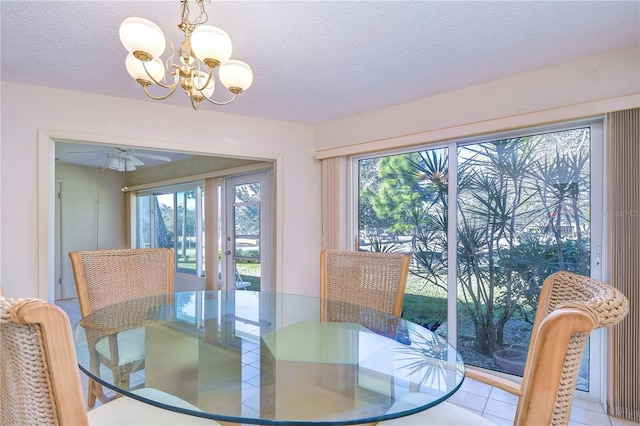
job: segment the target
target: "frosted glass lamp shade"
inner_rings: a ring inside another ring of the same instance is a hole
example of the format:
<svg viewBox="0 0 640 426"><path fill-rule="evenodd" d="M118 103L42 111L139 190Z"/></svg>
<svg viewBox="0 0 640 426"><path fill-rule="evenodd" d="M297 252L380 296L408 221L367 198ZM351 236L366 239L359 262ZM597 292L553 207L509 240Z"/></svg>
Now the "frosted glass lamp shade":
<svg viewBox="0 0 640 426"><path fill-rule="evenodd" d="M202 73L196 75L193 80L194 84L191 90L191 95L197 98L203 95L209 99L214 92L215 88L215 81L213 76L206 87L203 86L207 83L208 74ZM197 90L201 88L203 90Z"/></svg>
<svg viewBox="0 0 640 426"><path fill-rule="evenodd" d="M242 61L238 60L229 60L219 68L219 77L222 84L231 91L235 93L238 93L247 89L250 87L253 81L253 74L249 65Z"/></svg>
<svg viewBox="0 0 640 426"><path fill-rule="evenodd" d="M130 75L139 82L142 81L149 84L147 85L154 84L150 76L156 81L160 81L164 78L165 68L163 63L158 58L150 61L143 62L135 57L132 53L128 53L125 63L126 68Z"/></svg>
<svg viewBox="0 0 640 426"><path fill-rule="evenodd" d="M124 163L125 163L125 170L128 171L135 171L136 169L136 167L134 163L131 159L126 159Z"/></svg>
<svg viewBox="0 0 640 426"><path fill-rule="evenodd" d="M163 33L159 26L152 22L144 18L136 17L131 17L124 20L120 26L119 33L121 41L125 48L130 52L145 52L153 58L158 58L164 52L166 45L166 41Z"/></svg>
<svg viewBox="0 0 640 426"><path fill-rule="evenodd" d="M226 32L219 28L208 25L200 25L195 29L191 35L191 45L193 53L201 60L206 63L207 58L217 61L221 65L228 61L232 53L232 44L230 38Z"/></svg>
<svg viewBox="0 0 640 426"><path fill-rule="evenodd" d="M117 157L111 157L109 161L108 167L113 170L120 170L120 159Z"/></svg>

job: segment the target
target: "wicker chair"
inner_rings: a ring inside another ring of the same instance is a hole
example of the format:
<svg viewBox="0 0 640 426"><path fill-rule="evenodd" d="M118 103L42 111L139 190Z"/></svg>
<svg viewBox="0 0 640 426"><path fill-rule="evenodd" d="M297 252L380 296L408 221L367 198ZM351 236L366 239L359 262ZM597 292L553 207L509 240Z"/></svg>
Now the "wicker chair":
<svg viewBox="0 0 640 426"><path fill-rule="evenodd" d="M56 306L37 299L12 299L0 297L0 337L2 352L0 359L0 425L85 425L90 424L113 425L220 425L215 421L166 410L126 397L122 397L87 412L84 403L78 367L68 318L65 312ZM156 397L171 399L175 401L176 397L155 389L143 389ZM196 412L201 410L187 402L179 400L184 408Z"/></svg>
<svg viewBox="0 0 640 426"><path fill-rule="evenodd" d="M409 254L350 251L324 250L321 253L321 264L320 275L321 279L320 296L323 302L322 313L326 315L331 306L327 301L345 302L366 307L382 312L400 317L402 313L402 308L410 258Z"/></svg>
<svg viewBox="0 0 640 426"><path fill-rule="evenodd" d="M514 425L564 425L568 424L581 359L591 331L597 328L615 325L625 317L629 310L628 301L624 295L612 287L595 279L562 271L553 274L545 280L541 292L523 377L522 384L499 378L482 371L467 369L467 377L482 381L519 397ZM414 415L395 420L380 422L378 426L437 424L441 425L486 424L487 420L471 412L449 403L444 403Z"/></svg>
<svg viewBox="0 0 640 426"><path fill-rule="evenodd" d="M77 251L69 254L71 260L82 317L86 316L97 310L121 301L162 294L172 294L174 281L174 255L172 250L165 248L152 249L132 249ZM90 350L93 371L98 371L101 363L112 369L116 384L128 386L129 375L133 372L144 368L144 328L140 327L143 317L137 326L135 318L122 319L131 325L130 329L115 336L106 336L99 340L92 330L86 330L88 338L96 343ZM96 397L103 403L108 400L103 394L101 385L90 379L89 384L87 403L89 407L94 407ZM127 353L122 352L126 348Z"/></svg>

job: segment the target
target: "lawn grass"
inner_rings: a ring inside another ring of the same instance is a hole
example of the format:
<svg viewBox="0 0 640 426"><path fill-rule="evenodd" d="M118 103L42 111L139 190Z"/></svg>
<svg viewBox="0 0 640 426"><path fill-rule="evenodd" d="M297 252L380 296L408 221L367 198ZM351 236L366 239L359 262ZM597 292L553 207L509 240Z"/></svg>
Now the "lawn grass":
<svg viewBox="0 0 640 426"><path fill-rule="evenodd" d="M260 277L245 275L243 275L243 281L252 283L251 284L251 286L244 288L247 290L256 291L260 291ZM238 290L241 291L243 290Z"/></svg>
<svg viewBox="0 0 640 426"><path fill-rule="evenodd" d="M405 294L403 306L403 318L424 326L439 323L444 323L447 319L447 302L444 298L411 294Z"/></svg>
<svg viewBox="0 0 640 426"><path fill-rule="evenodd" d="M447 318L447 295L444 290L434 285L428 284L422 279L416 276L410 275L407 280L407 284L403 304L403 318L424 326L429 325L429 326L446 322Z"/></svg>
<svg viewBox="0 0 640 426"><path fill-rule="evenodd" d="M245 290L260 291L260 263L240 262L236 264L237 271L241 276L243 281L251 283L251 286L245 288L247 289Z"/></svg>
<svg viewBox="0 0 640 426"><path fill-rule="evenodd" d="M446 293L441 289L432 285L426 285L422 279L414 276L408 276L407 284L403 306L403 318L421 325L433 324L436 322L444 323L447 318L447 304ZM243 280L252 284L246 290L260 291L260 264L245 262L237 264L238 271L241 275ZM178 267L178 272L191 273L195 273L195 262L179 262Z"/></svg>

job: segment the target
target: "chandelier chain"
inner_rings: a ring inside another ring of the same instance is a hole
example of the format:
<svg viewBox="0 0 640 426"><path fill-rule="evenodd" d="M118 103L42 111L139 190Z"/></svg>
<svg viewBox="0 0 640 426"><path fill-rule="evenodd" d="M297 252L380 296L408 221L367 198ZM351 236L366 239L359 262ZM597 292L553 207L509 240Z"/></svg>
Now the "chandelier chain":
<svg viewBox="0 0 640 426"><path fill-rule="evenodd" d="M190 12L189 4L188 0L181 0L182 6L181 14L182 18L181 22L178 26L182 31L188 34L192 32L199 25L205 24L208 20L208 15L204 7L204 0L195 0L200 9L200 14L192 21L189 20Z"/></svg>

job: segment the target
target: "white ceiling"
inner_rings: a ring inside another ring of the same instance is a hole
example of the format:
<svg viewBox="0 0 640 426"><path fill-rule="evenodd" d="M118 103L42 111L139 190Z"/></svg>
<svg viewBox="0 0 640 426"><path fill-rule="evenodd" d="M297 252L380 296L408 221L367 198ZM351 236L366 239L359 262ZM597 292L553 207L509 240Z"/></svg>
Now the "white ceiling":
<svg viewBox="0 0 640 426"><path fill-rule="evenodd" d="M640 1L215 1L206 4L210 23L227 30L234 44L234 56L252 65L255 77L253 86L232 104L224 107L207 104L201 108L259 117L314 124L327 122L520 73L640 44ZM147 100L136 82L126 72L124 62L126 51L119 41L118 28L123 19L130 16L146 17L160 25L169 41L178 44L183 40L178 29L180 5L178 0L138 1L25 1L1 0L1 80ZM166 102L191 108L185 94L176 93Z"/></svg>
<svg viewBox="0 0 640 426"><path fill-rule="evenodd" d="M100 145L83 144L62 142L55 143L55 158L58 162L74 164L98 168L108 168L109 155L117 154L117 151L108 146ZM159 155L164 157L168 157L171 161L176 161L194 156L192 155L166 151L159 151L135 148L117 147L121 150L123 149L141 161L145 167L155 166L165 164L165 161L154 159L153 156Z"/></svg>

